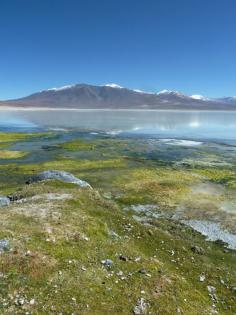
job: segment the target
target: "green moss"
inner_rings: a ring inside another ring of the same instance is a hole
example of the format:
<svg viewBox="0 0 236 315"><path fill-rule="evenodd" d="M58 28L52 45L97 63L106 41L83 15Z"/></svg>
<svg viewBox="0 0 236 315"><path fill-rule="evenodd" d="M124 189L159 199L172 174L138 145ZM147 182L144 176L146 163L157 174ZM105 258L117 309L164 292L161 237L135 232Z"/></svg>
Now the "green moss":
<svg viewBox="0 0 236 315"><path fill-rule="evenodd" d="M146 168L140 167L140 168L128 171L117 179L115 183L123 192L122 196L119 200L126 204L151 203L155 203L164 208L174 206L178 203L188 190L188 186L193 183L198 181L199 179L188 171L176 170L165 168Z"/></svg>
<svg viewBox="0 0 236 315"><path fill-rule="evenodd" d="M127 205L138 204L154 204L158 206L158 211L174 210L179 207L201 211L200 206L197 202L202 198L217 205L231 196L236 173L221 166L208 170L204 165L197 168L189 168L166 161L145 159L145 145L138 147L136 142L111 139L93 141L93 150L91 150L91 141L77 140L63 146L64 153L68 154L68 158L61 158L61 150L48 154L48 160L39 163L27 164L14 162L0 165L0 195L12 193L25 201L1 208L0 239L9 238L12 251L1 253L0 273L2 274L0 288L0 313L4 315L25 313L40 314L118 314L123 315L132 314L138 299L142 296L148 304L148 313L172 315L176 313L194 315L211 313L213 303L207 289L208 284L215 287L218 300L215 304L219 313L229 315L236 313L235 294L233 290L236 283L235 265L236 261L235 251L225 251L224 247L217 243L207 242L203 236L177 221L149 218L149 225L142 224L133 218L133 212L124 210ZM25 180L43 170L55 169L68 171L92 184L95 189L80 189L76 185L55 181L48 181L25 185ZM193 185L207 182L221 183L225 190L224 195L215 195L207 194L191 195ZM89 152L89 158L81 159L69 156L70 152ZM35 299L34 306L26 302L23 307L16 305L17 295L28 301ZM67 198L60 200L48 200L48 194L67 195ZM102 266L101 261L108 258L113 260L113 267L107 269ZM199 246L205 251L203 255L192 253L191 246ZM199 278L203 272L206 277L205 281L200 283ZM140 268L145 268L147 274L139 273ZM120 255L127 257L126 261L119 259Z"/></svg>
<svg viewBox="0 0 236 315"><path fill-rule="evenodd" d="M90 150L94 149L94 144L92 143L88 143L79 139L76 140L68 142L66 142L60 145L61 148L72 151L85 150Z"/></svg>

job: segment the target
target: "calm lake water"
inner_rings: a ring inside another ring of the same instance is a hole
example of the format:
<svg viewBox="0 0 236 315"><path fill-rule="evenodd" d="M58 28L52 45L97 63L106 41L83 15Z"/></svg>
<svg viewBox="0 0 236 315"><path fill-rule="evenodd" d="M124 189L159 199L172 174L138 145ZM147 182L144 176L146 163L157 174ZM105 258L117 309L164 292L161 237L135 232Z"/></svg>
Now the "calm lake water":
<svg viewBox="0 0 236 315"><path fill-rule="evenodd" d="M217 140L236 143L236 112L176 111L139 111L117 110L6 110L0 109L0 129L16 130L19 129L48 129L52 128L59 129L69 129L73 128L98 132L106 132L112 134L123 134L121 133L136 135L150 135L165 138L202 139Z"/></svg>

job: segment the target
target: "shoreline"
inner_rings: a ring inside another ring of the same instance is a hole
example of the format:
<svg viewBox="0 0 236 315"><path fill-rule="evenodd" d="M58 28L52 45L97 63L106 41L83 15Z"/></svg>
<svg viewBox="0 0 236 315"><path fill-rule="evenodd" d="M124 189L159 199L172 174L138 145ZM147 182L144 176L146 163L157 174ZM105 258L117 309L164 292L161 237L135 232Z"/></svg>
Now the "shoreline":
<svg viewBox="0 0 236 315"><path fill-rule="evenodd" d="M119 111L128 112L179 112L230 112L236 112L236 108L235 110L221 109L170 109L139 109L141 108L133 109L124 109L120 108L115 109L107 108L98 108L100 109L94 108L83 108L85 109L79 108L61 108L41 107L22 107L4 106L0 106L0 111L85 111L83 112L89 111L87 112L94 111L103 112L108 111L121 112Z"/></svg>

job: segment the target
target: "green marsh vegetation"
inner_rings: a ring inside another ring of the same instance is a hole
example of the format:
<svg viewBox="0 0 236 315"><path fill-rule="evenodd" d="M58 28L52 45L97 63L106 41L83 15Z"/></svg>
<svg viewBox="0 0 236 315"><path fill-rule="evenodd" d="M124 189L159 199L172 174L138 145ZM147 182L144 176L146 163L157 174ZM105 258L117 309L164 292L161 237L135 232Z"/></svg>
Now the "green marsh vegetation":
<svg viewBox="0 0 236 315"><path fill-rule="evenodd" d="M10 249L0 253L0 314L107 314L133 314L138 301L143 298L145 306L140 314L190 314L236 314L236 259L235 250L227 249L222 242L209 242L200 234L182 223L182 219L211 219L234 232L236 217L234 210L235 201L236 165L232 151L218 146L200 146L195 148L167 146L154 140L140 139L126 139L104 136L88 138L77 133L61 144L59 135L35 134L1 134L0 142L8 145L0 150L12 150L16 144L29 144L29 149L16 159L0 162L0 196L13 195L16 201L5 207L1 207L0 238L9 240ZM57 170L66 171L91 184L93 189L82 189L73 184L52 180L25 184L28 179L45 170ZM31 144L36 138L43 142L41 147L30 151ZM32 155L44 156L42 161L29 163L27 159ZM44 149L44 139L51 139L52 151ZM101 263L108 258L113 261L112 265L107 267ZM203 154L208 163L200 163ZM152 210L148 216L145 212L148 207ZM172 217L177 213L181 219Z"/></svg>

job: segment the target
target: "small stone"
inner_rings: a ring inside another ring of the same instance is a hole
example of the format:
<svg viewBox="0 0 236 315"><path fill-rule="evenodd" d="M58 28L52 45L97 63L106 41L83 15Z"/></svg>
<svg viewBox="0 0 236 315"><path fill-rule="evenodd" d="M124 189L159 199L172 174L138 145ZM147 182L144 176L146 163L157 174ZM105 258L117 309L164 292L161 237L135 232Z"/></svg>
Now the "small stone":
<svg viewBox="0 0 236 315"><path fill-rule="evenodd" d="M128 261L128 257L121 255L119 257L120 260L124 261Z"/></svg>
<svg viewBox="0 0 236 315"><path fill-rule="evenodd" d="M206 277L204 274L201 274L199 278L200 282L204 282Z"/></svg>
<svg viewBox="0 0 236 315"><path fill-rule="evenodd" d="M0 252L6 251L10 250L10 247L9 240L5 239L0 239Z"/></svg>
<svg viewBox="0 0 236 315"><path fill-rule="evenodd" d="M121 238L116 232L112 231L109 233L111 236L112 237L115 239L120 239Z"/></svg>
<svg viewBox="0 0 236 315"><path fill-rule="evenodd" d="M192 252L196 253L197 254L203 255L205 252L203 248L198 246L192 246L191 248Z"/></svg>
<svg viewBox="0 0 236 315"><path fill-rule="evenodd" d="M232 287L231 290L236 293L236 287Z"/></svg>
<svg viewBox="0 0 236 315"><path fill-rule="evenodd" d="M146 313L147 308L148 304L145 302L144 298L140 298L140 300L139 298L135 307L134 306L133 314L136 315L142 315Z"/></svg>
<svg viewBox="0 0 236 315"><path fill-rule="evenodd" d="M35 303L35 299L31 299L29 302L30 305L34 305Z"/></svg>
<svg viewBox="0 0 236 315"><path fill-rule="evenodd" d="M4 196L0 196L0 207L8 206L10 203L10 199L9 198Z"/></svg>
<svg viewBox="0 0 236 315"><path fill-rule="evenodd" d="M110 259L104 259L106 260L102 260L101 263L106 267L111 267L113 265L113 261Z"/></svg>
<svg viewBox="0 0 236 315"><path fill-rule="evenodd" d="M86 241L89 241L89 238L87 236L83 236L82 239Z"/></svg>
<svg viewBox="0 0 236 315"><path fill-rule="evenodd" d="M15 300L15 305L19 306L23 306L25 302L24 298L20 297Z"/></svg>
<svg viewBox="0 0 236 315"><path fill-rule="evenodd" d="M147 274L147 272L145 268L141 268L139 271L139 273L143 274Z"/></svg>
<svg viewBox="0 0 236 315"><path fill-rule="evenodd" d="M112 194L109 192L105 193L104 192L103 196L105 199L110 200L112 199Z"/></svg>
<svg viewBox="0 0 236 315"><path fill-rule="evenodd" d="M216 288L212 286L207 286L207 289L209 293L214 294L216 292Z"/></svg>

